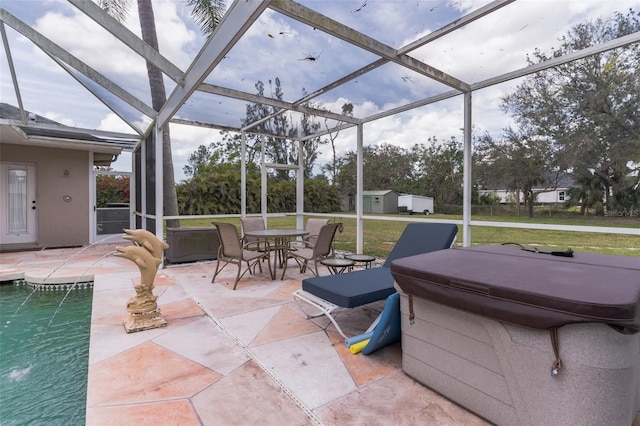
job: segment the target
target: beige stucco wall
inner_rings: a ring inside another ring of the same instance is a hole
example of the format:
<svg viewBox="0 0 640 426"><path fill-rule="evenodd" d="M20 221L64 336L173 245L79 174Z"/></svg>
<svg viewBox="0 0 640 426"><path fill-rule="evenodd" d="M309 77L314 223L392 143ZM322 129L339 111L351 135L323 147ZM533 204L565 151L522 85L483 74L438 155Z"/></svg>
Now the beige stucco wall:
<svg viewBox="0 0 640 426"><path fill-rule="evenodd" d="M90 172L89 167L89 152L63 149L8 144L2 143L0 147L0 162L11 162L36 164L37 168L36 175L37 182L36 186L38 217L38 244L43 247L59 247L89 244L90 215L89 205ZM73 198L68 202L63 199L66 194ZM69 175L64 175L67 170Z"/></svg>

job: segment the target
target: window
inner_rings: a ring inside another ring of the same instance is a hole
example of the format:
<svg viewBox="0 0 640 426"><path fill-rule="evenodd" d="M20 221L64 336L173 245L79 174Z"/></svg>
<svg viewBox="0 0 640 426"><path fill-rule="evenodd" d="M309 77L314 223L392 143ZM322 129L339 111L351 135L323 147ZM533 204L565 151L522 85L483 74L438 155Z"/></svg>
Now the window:
<svg viewBox="0 0 640 426"><path fill-rule="evenodd" d="M8 170L8 211L9 233L23 233L27 232L27 174L26 170Z"/></svg>
<svg viewBox="0 0 640 426"><path fill-rule="evenodd" d="M565 201L565 191L559 191L558 194L558 200L561 201Z"/></svg>

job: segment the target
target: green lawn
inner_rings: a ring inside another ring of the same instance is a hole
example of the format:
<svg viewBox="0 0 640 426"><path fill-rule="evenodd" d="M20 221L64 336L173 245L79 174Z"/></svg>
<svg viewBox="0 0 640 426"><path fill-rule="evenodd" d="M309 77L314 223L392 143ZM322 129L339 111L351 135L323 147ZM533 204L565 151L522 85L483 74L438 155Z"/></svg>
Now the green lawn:
<svg viewBox="0 0 640 426"><path fill-rule="evenodd" d="M488 244L499 244L507 242L517 243L543 249L558 249L563 250L570 248L577 252L591 252L640 257L640 236L603 233L591 233L583 232L538 230L480 226L471 226L471 240L473 245ZM640 226L638 218L568 217L536 217L532 219L515 216L474 216L471 220L480 221L557 224L563 225L625 227L632 228ZM393 247L406 225L406 222L375 220L365 220L363 225L364 235L364 253L385 258ZM343 233L336 233L335 244L336 250L351 252L356 251L356 220L351 218L343 218L337 215L330 220L342 222L344 226ZM295 216L268 218L268 228L280 228L295 227ZM183 227L211 226L212 219L190 219L181 221ZM431 215L428 219L461 220L463 217L452 215ZM462 230L460 225L455 245L462 246ZM219 220L234 223L240 228L240 221L237 217ZM404 219L411 220L411 217L404 215ZM424 218L424 216L415 216L415 218Z"/></svg>

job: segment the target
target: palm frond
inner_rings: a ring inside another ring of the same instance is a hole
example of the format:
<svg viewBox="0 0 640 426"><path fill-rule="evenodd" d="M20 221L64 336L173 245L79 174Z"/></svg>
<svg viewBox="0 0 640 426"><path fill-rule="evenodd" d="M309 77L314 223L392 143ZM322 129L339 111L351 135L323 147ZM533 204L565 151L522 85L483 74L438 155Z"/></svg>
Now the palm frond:
<svg viewBox="0 0 640 426"><path fill-rule="evenodd" d="M128 13L130 5L130 0L99 0L98 3L99 6L119 22L124 22Z"/></svg>
<svg viewBox="0 0 640 426"><path fill-rule="evenodd" d="M211 35L217 26L221 21L226 11L226 5L224 0L188 0L187 3L189 6L193 6L192 15L193 19L201 28L204 34Z"/></svg>

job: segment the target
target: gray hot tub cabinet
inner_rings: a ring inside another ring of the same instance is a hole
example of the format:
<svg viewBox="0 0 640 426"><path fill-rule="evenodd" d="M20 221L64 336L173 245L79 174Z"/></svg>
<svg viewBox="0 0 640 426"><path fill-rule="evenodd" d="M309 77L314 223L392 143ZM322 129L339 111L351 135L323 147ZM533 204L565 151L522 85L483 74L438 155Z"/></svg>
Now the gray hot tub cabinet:
<svg viewBox="0 0 640 426"><path fill-rule="evenodd" d="M585 255L567 259L541 254L530 254L511 247L492 246L467 249L454 249L393 261L392 270L401 297L403 370L409 376L492 422L501 425L631 425L640 408L640 335L638 331L638 297L640 293L640 259L615 256ZM551 375L551 367L556 359L550 335L551 328L557 330L558 353L561 364L558 375Z"/></svg>

